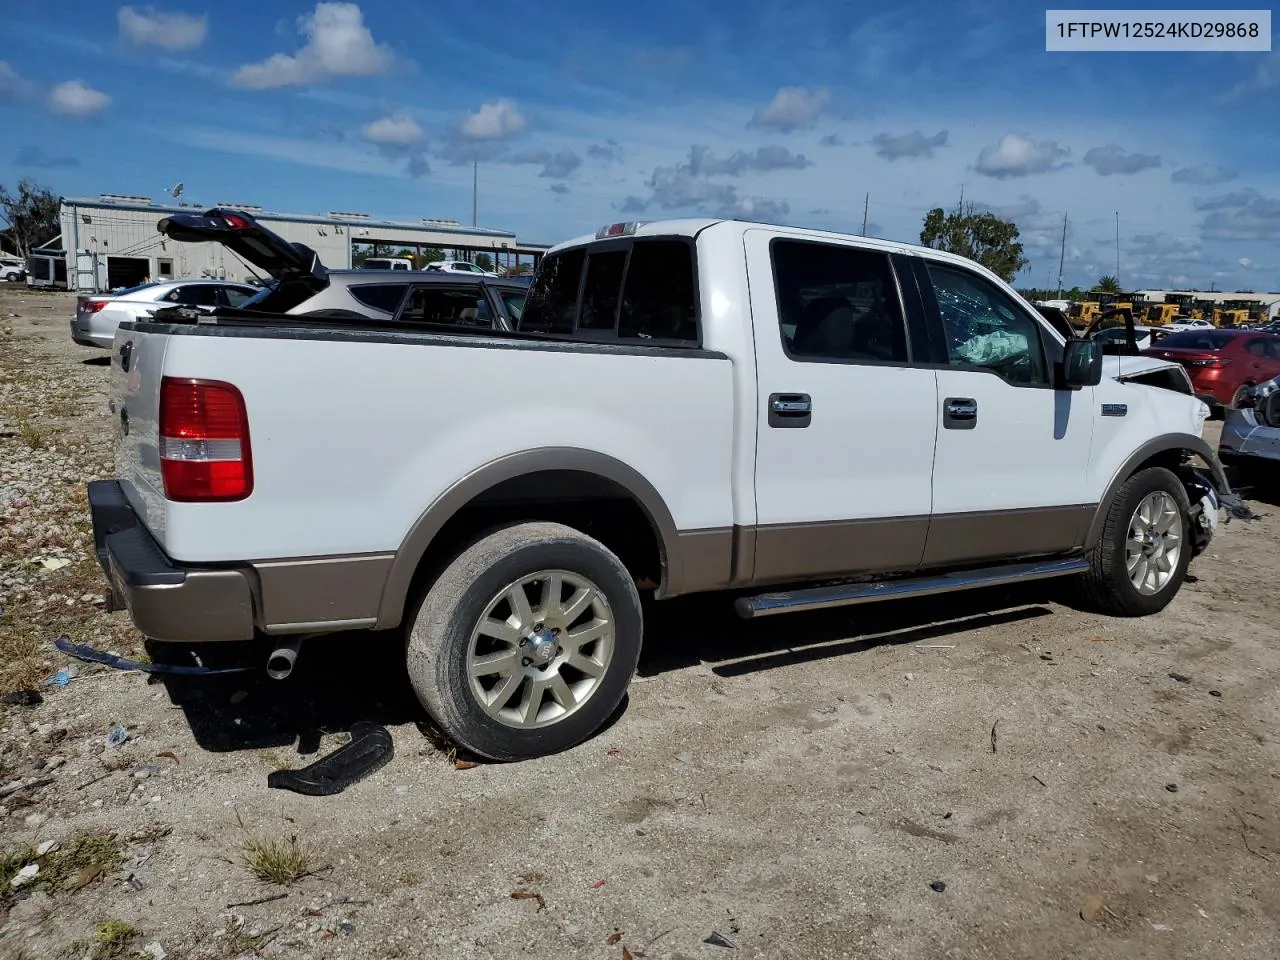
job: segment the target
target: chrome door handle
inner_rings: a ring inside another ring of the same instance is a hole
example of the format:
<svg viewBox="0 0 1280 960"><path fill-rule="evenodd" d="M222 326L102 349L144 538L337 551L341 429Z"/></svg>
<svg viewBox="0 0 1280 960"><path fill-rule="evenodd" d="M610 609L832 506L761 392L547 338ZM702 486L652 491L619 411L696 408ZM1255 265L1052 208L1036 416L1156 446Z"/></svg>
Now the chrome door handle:
<svg viewBox="0 0 1280 960"><path fill-rule="evenodd" d="M796 393L773 393L768 396L768 423L770 427L783 428L799 428L808 427L812 421L812 400L808 394Z"/></svg>
<svg viewBox="0 0 1280 960"><path fill-rule="evenodd" d="M976 400L969 398L945 398L943 406L943 426L947 429L972 429L976 426L978 415L978 406Z"/></svg>

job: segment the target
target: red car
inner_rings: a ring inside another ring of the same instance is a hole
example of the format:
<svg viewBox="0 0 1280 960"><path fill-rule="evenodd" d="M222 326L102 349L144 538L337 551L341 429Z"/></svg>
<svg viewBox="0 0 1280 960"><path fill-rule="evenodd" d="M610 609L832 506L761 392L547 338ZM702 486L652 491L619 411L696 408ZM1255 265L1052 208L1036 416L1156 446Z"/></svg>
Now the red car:
<svg viewBox="0 0 1280 960"><path fill-rule="evenodd" d="M1177 362L1186 369L1197 395L1206 400L1210 399L1225 407L1236 407L1244 389L1280 375L1280 335L1242 330L1198 329L1173 333L1158 341L1157 345L1141 352L1145 355Z"/></svg>

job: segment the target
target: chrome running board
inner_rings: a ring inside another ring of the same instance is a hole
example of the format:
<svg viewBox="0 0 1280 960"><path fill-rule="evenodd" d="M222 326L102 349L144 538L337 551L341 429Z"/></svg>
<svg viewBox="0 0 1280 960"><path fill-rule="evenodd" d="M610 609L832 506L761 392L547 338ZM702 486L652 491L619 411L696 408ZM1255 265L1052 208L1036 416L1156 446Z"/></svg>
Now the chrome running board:
<svg viewBox="0 0 1280 960"><path fill-rule="evenodd" d="M934 595L979 588L1005 585L1083 573L1089 569L1089 562L1081 557L1033 563L1014 564L931 576L808 588L739 598L734 605L739 616L747 619L786 613L811 611L843 606Z"/></svg>

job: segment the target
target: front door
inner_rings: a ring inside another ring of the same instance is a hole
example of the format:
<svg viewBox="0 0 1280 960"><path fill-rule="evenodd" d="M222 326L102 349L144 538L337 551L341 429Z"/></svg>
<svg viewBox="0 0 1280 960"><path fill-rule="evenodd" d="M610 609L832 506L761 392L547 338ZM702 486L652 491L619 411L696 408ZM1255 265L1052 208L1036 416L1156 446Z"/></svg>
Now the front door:
<svg viewBox="0 0 1280 960"><path fill-rule="evenodd" d="M745 234L757 376L756 495L757 527L754 533L754 583L765 583L870 571L911 570L920 565L928 530L934 450L938 413L935 370L914 365L906 315L920 317L917 294L906 312L889 254L847 242L807 240L754 228Z"/></svg>
<svg viewBox="0 0 1280 960"><path fill-rule="evenodd" d="M935 335L945 340L947 364L938 371L939 425L933 475L933 512L924 563L936 566L1054 553L1080 545L1095 506L1086 502L1086 479L1094 426L1094 389L1055 390L1053 363L1062 348L1040 321L990 280L962 266L928 261L925 272L932 282L924 293Z"/></svg>

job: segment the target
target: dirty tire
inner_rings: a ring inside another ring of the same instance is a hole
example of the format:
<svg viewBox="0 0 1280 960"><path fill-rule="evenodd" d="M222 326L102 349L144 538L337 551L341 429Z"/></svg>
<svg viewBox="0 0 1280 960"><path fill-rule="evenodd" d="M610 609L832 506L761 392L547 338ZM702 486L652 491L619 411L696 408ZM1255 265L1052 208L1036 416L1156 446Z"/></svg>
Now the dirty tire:
<svg viewBox="0 0 1280 960"><path fill-rule="evenodd" d="M423 707L444 732L464 750L495 761L517 761L567 750L591 736L610 718L622 700L639 659L643 623L639 597L631 575L613 553L596 540L566 525L531 521L490 532L463 550L444 570L427 591L412 622L407 644L407 666L411 683ZM529 729L505 725L485 712L472 691L467 669L472 633L496 596L510 583L542 571L564 571L592 582L607 603L614 625L612 653L595 689L575 711L545 726Z"/></svg>
<svg viewBox="0 0 1280 960"><path fill-rule="evenodd" d="M1079 578L1078 587L1081 598L1089 608L1112 616L1135 617L1153 614L1165 608L1177 593L1184 579L1191 557L1189 521L1190 504L1186 490L1177 476L1165 467L1150 467L1135 474L1119 488L1110 505L1098 543L1085 556L1090 562L1090 570ZM1170 579L1158 592L1148 595L1141 593L1131 580L1126 565L1126 549L1131 519L1143 499L1156 492L1166 492L1177 505L1181 526L1182 548Z"/></svg>

